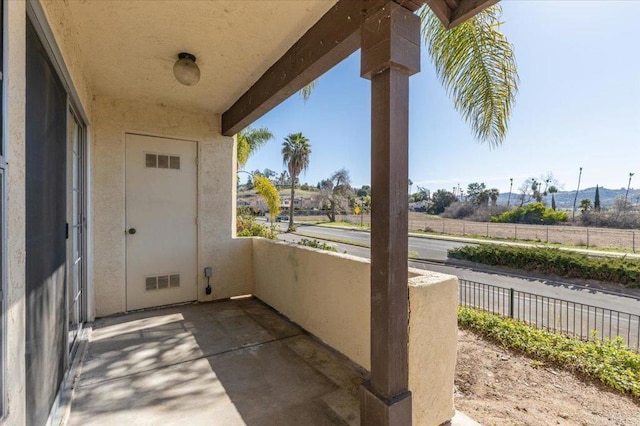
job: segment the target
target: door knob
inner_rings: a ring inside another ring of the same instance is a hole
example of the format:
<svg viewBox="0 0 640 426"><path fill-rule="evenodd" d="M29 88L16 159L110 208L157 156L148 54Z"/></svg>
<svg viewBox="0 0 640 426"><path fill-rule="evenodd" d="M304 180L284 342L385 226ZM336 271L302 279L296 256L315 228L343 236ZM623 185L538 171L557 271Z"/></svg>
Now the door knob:
<svg viewBox="0 0 640 426"><path fill-rule="evenodd" d="M127 232L132 235L136 233L137 232L135 228L130 228Z"/></svg>

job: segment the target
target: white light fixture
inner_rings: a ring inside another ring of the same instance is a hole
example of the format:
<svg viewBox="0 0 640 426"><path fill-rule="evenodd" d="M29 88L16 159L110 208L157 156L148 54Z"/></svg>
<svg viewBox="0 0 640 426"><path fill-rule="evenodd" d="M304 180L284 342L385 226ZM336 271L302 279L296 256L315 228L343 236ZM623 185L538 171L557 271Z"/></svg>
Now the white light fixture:
<svg viewBox="0 0 640 426"><path fill-rule="evenodd" d="M178 54L178 58L173 67L173 71L174 75L179 82L184 85L189 86L195 85L200 80L200 70L196 63L196 57L189 53L182 52Z"/></svg>

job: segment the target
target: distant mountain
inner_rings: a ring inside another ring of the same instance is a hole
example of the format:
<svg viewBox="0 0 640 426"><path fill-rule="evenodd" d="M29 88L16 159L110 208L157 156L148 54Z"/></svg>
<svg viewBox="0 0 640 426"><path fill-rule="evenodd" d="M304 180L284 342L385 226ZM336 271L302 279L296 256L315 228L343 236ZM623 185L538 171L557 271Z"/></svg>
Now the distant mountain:
<svg viewBox="0 0 640 426"><path fill-rule="evenodd" d="M599 188L601 208L609 208L613 206L616 198L624 198L626 190L626 188L614 189L601 188ZM555 194L555 199L557 208L562 209L572 209L575 197L575 190L573 191L560 191ZM593 205L594 201L596 187L591 188L581 189L578 193L576 207L578 207L582 199L589 199ZM640 204L640 189L629 189L628 202L634 205ZM509 198L509 193L499 194L498 203L506 205ZM518 197L519 193L511 193L510 205L519 205ZM551 194L543 198L543 202L550 207L551 204Z"/></svg>

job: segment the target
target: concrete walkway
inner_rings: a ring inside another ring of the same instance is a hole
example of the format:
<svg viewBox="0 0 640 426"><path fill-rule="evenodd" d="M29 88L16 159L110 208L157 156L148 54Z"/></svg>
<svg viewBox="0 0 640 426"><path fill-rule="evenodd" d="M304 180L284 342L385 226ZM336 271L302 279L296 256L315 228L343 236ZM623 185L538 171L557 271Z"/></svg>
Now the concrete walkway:
<svg viewBox="0 0 640 426"><path fill-rule="evenodd" d="M365 378L365 373L346 359L307 335L298 327L255 299L247 298L220 302L187 305L135 313L98 320L94 325L79 377L76 381L68 425L252 425L359 425L358 387Z"/></svg>

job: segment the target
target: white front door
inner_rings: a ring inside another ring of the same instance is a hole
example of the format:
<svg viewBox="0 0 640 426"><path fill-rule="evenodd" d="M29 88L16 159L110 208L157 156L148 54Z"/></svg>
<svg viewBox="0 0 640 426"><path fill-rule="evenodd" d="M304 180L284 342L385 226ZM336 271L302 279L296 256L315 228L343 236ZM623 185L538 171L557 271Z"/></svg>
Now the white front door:
<svg viewBox="0 0 640 426"><path fill-rule="evenodd" d="M126 134L126 272L127 310L185 302L197 299L197 142L130 134Z"/></svg>

